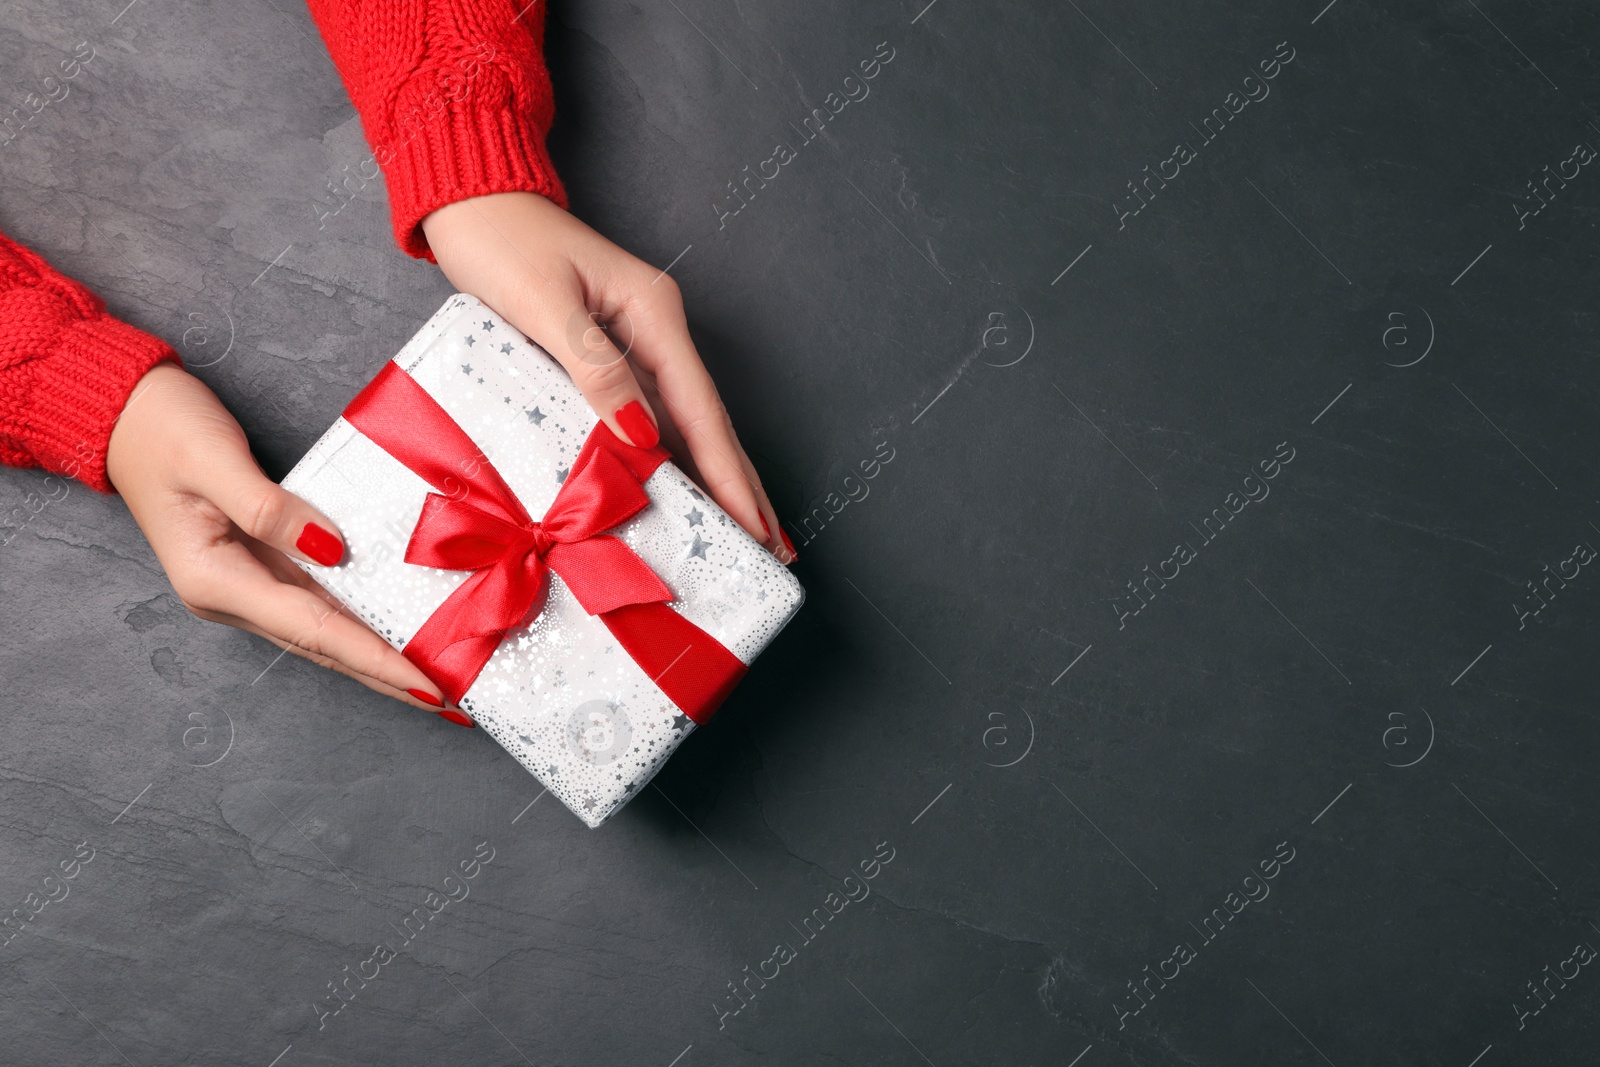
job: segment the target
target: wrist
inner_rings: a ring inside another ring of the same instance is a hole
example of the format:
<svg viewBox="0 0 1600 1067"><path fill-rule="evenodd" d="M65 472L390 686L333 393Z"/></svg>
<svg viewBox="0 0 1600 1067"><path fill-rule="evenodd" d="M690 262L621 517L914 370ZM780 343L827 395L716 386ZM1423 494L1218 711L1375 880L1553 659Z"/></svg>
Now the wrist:
<svg viewBox="0 0 1600 1067"><path fill-rule="evenodd" d="M425 239L436 254L441 245L448 247L452 239L463 233L493 228L502 240L511 240L504 232L504 219L515 213L567 213L560 204L537 192L513 190L466 197L441 205L422 218L418 225Z"/></svg>
<svg viewBox="0 0 1600 1067"><path fill-rule="evenodd" d="M120 485L131 473L138 458L150 450L148 428L162 406L161 401L163 397L183 388L190 375L174 362L161 362L149 369L135 384L111 429L105 456L106 479L112 489L121 492Z"/></svg>
<svg viewBox="0 0 1600 1067"><path fill-rule="evenodd" d="M512 191L459 199L430 212L420 224L438 265L457 290L472 294L504 314L510 301L534 279L548 280L554 259L572 248L575 231L584 227L562 207L536 192Z"/></svg>

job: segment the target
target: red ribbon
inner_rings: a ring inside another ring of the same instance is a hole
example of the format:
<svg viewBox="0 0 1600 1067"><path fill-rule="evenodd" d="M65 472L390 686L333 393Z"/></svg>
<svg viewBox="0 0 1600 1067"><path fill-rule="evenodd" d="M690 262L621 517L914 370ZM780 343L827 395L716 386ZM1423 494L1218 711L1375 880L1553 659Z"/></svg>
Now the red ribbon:
<svg viewBox="0 0 1600 1067"><path fill-rule="evenodd" d="M544 518L536 523L468 435L411 376L391 361L347 406L344 419L437 490L427 496L404 558L414 565L473 572L424 623L402 651L454 702L459 702L497 649L506 632L538 616L550 571L557 573L586 612L599 617L628 654L690 719L704 725L744 674L747 667L726 648L665 603L674 598L668 586L623 541L606 533L650 504L642 484L669 456L663 448L641 449L623 443L600 422L590 434Z"/></svg>

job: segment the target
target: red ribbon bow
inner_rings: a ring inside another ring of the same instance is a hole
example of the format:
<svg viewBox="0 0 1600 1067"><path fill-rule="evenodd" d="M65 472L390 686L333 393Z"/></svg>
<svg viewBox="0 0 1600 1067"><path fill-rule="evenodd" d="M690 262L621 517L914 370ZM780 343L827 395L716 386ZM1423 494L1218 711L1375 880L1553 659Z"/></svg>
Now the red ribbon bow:
<svg viewBox="0 0 1600 1067"><path fill-rule="evenodd" d="M535 617L551 571L556 572L586 612L599 617L635 661L685 714L698 723L706 722L747 669L732 653L665 603L674 597L664 582L623 541L606 533L650 504L642 484L668 457L663 448L641 449L622 443L600 422L590 434L544 518L536 523L471 439L412 377L391 361L343 412L346 420L438 491L428 494L404 558L414 565L473 572L406 643L403 654L426 672L453 702L458 702L493 655L506 631Z"/></svg>
<svg viewBox="0 0 1600 1067"><path fill-rule="evenodd" d="M670 601L674 597L663 581L623 542L602 532L623 523L650 503L637 479L609 450L592 451L586 464L573 468L542 522L534 522L489 466L479 481L492 495L487 499L429 493L405 554L405 562L430 567L477 572L462 588L479 613L501 602L532 606L545 586L547 569L557 572L588 614L601 614L626 604Z"/></svg>

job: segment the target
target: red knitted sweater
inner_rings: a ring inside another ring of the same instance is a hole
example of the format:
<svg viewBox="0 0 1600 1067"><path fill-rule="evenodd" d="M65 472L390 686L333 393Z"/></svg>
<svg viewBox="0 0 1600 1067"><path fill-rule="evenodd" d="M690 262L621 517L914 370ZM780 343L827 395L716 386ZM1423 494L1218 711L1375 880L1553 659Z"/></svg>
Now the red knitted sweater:
<svg viewBox="0 0 1600 1067"><path fill-rule="evenodd" d="M407 254L432 260L419 224L434 209L465 198L507 191L535 191L566 207L566 197L543 145L554 115L551 88L542 57L544 3L525 0L307 0L386 178L395 238ZM41 257L0 234L0 464L44 467L109 492L104 459L112 427L135 384L153 365L179 357L167 343L115 319L89 289L52 269Z"/></svg>

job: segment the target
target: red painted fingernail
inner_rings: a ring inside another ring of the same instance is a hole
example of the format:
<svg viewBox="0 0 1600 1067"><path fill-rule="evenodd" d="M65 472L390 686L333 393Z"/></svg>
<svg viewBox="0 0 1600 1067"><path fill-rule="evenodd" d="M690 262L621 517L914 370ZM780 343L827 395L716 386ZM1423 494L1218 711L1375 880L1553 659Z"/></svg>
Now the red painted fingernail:
<svg viewBox="0 0 1600 1067"><path fill-rule="evenodd" d="M318 564L330 567L338 564L344 553L344 546L338 537L330 531L314 523L307 523L296 542L296 547L308 557Z"/></svg>
<svg viewBox="0 0 1600 1067"><path fill-rule="evenodd" d="M642 448L652 448L660 442L659 430L639 400L634 400L625 405L615 413L615 419L633 445Z"/></svg>
<svg viewBox="0 0 1600 1067"><path fill-rule="evenodd" d="M780 535L783 542L792 557L790 562L796 561L798 557L795 549L789 537L786 532L780 528Z"/></svg>
<svg viewBox="0 0 1600 1067"><path fill-rule="evenodd" d="M408 694L421 701L436 707L443 707L442 701L439 698L428 692L423 690L413 688L407 690Z"/></svg>
<svg viewBox="0 0 1600 1067"><path fill-rule="evenodd" d="M770 528L764 516L758 510L758 517L761 523L765 540L770 540L771 537Z"/></svg>
<svg viewBox="0 0 1600 1067"><path fill-rule="evenodd" d="M446 710L439 713L441 717L451 722L461 726L471 728L476 726L475 722L470 718L461 712L452 710Z"/></svg>

